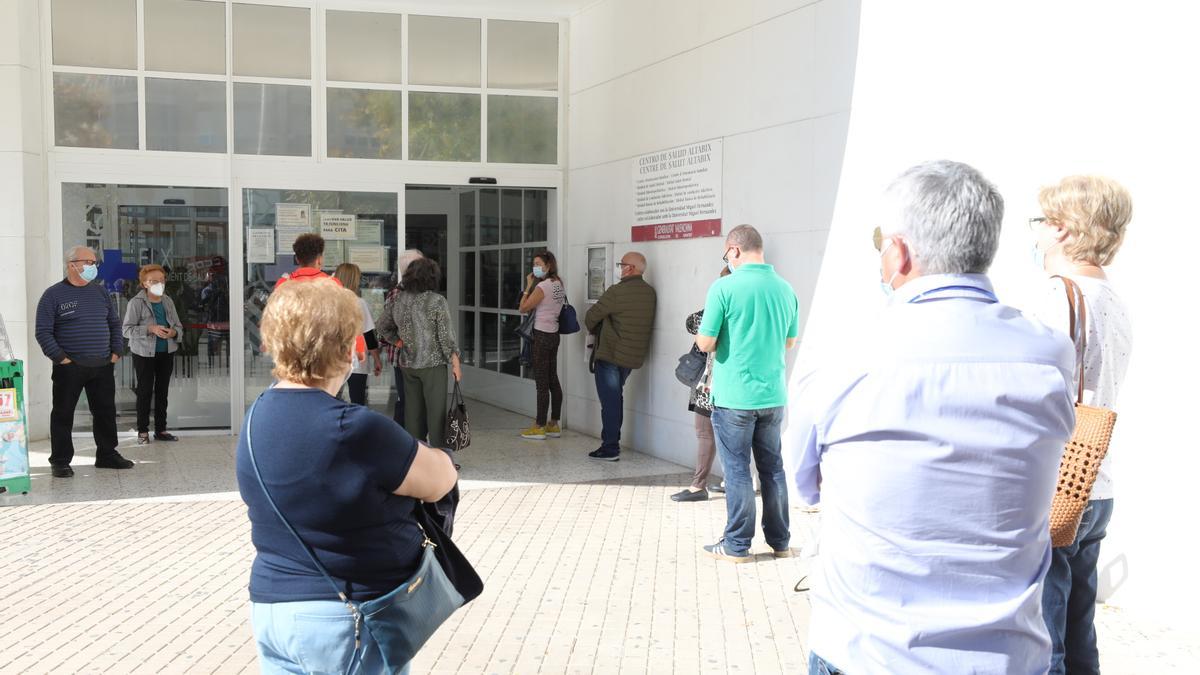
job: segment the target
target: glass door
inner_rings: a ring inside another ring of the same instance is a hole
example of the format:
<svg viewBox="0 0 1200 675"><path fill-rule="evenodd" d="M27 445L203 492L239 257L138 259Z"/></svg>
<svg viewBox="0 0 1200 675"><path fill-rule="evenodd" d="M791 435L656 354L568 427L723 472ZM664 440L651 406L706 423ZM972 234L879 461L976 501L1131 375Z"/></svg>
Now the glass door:
<svg viewBox="0 0 1200 675"><path fill-rule="evenodd" d="M229 300L228 277L228 195L226 189L212 188L65 183L63 187L63 245L85 245L94 248L101 262L98 282L104 285L123 319L129 302L139 291L138 272L142 265L159 264L166 270L166 294L174 303L184 326L169 393L168 426L175 430L228 428L230 424ZM118 428L122 431L134 430L136 419L136 379L131 358L123 358L116 367ZM84 400L76 409L76 431L90 429L91 418Z"/></svg>

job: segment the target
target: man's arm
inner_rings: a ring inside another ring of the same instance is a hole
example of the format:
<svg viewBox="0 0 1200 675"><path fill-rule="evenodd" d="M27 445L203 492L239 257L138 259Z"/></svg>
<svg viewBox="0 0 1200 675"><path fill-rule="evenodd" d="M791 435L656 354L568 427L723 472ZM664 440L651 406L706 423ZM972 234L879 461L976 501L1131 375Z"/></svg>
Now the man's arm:
<svg viewBox="0 0 1200 675"><path fill-rule="evenodd" d="M717 347L717 338L703 335L697 335L695 342L698 349L703 352L708 353L715 352Z"/></svg>
<svg viewBox="0 0 1200 675"><path fill-rule="evenodd" d="M610 294L612 290L610 287L600 298L586 313L584 319L585 327L589 333L594 333L597 326L606 318L611 314L613 309Z"/></svg>
<svg viewBox="0 0 1200 675"><path fill-rule="evenodd" d="M68 357L57 341L54 336L55 310L55 302L48 290L42 296L38 304L36 312L35 337L44 354L55 363L60 363Z"/></svg>

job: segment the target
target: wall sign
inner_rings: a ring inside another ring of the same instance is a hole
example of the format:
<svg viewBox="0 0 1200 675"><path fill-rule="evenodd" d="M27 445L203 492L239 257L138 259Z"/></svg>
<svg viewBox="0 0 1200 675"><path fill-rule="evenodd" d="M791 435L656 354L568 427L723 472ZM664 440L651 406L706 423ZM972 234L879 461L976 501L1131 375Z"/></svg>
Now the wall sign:
<svg viewBox="0 0 1200 675"><path fill-rule="evenodd" d="M274 264L276 260L275 239L275 229L258 227L248 229L247 248L247 262L253 264Z"/></svg>
<svg viewBox="0 0 1200 675"><path fill-rule="evenodd" d="M291 254L293 244L298 236L312 231L311 222L311 209L309 204L275 203L275 223L277 234L276 244L278 254Z"/></svg>
<svg viewBox="0 0 1200 675"><path fill-rule="evenodd" d="M719 236L721 232L722 160L723 140L717 139L664 150L637 157L633 164L634 216L631 237L634 242Z"/></svg>

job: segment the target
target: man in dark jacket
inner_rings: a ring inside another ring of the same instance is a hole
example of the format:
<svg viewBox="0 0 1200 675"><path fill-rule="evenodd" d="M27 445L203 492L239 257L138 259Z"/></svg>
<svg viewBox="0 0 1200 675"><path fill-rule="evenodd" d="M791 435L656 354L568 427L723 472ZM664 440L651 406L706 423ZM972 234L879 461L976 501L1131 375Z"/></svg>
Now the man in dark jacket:
<svg viewBox="0 0 1200 675"><path fill-rule="evenodd" d="M85 390L93 420L93 435L96 445L95 467L127 470L135 463L122 457L117 450L114 367L124 349L121 320L104 286L92 283L98 275L97 255L89 247L77 246L67 250L66 259L67 277L44 291L37 308L35 336L45 356L52 360L51 457L52 476L71 477L74 473L70 465L74 455L72 432L75 411L80 394Z"/></svg>
<svg viewBox="0 0 1200 675"><path fill-rule="evenodd" d="M617 266L619 282L606 290L597 303L588 310L584 320L587 330L593 334L598 334L595 356L595 379L602 412L602 443L600 448L589 454L591 458L604 461L618 461L620 452L620 433L623 420L623 387L631 371L642 366L649 349L656 308L656 292L643 278L646 266L646 258L638 252L628 252Z"/></svg>

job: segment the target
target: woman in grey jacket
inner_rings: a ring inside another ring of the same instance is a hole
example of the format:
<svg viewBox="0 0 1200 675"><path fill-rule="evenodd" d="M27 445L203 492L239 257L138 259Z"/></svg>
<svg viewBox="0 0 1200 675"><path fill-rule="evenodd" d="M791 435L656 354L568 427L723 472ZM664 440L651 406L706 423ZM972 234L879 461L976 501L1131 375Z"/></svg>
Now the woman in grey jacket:
<svg viewBox="0 0 1200 675"><path fill-rule="evenodd" d="M167 412L169 384L173 370L174 354L178 349L180 337L183 329L172 300L165 295L165 269L159 265L146 265L139 270L139 281L142 289L128 304L123 324L123 336L128 339L136 374L138 446L149 444L149 415L152 396L155 410L155 440L176 441L177 437L167 432Z"/></svg>

